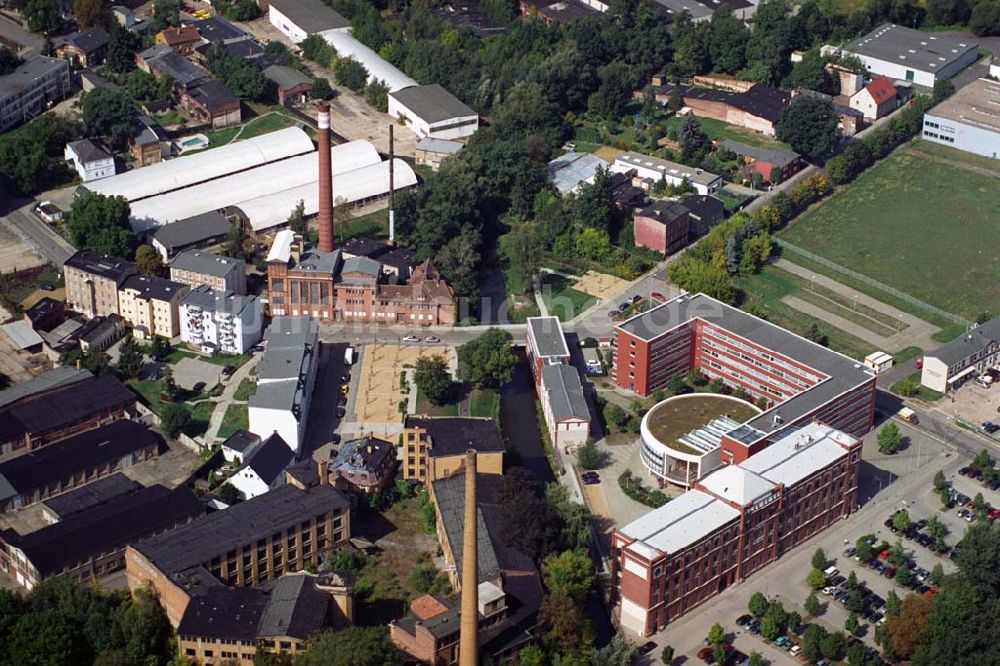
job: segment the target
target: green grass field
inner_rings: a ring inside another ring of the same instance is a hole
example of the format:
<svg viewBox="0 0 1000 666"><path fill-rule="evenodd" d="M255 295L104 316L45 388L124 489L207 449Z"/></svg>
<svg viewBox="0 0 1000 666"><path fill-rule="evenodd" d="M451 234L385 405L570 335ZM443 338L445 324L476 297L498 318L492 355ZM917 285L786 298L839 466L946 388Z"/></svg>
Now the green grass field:
<svg viewBox="0 0 1000 666"><path fill-rule="evenodd" d="M469 415L472 417L482 417L491 418L499 424L500 404L501 399L499 393L492 390L475 388L472 392L469 400Z"/></svg>
<svg viewBox="0 0 1000 666"><path fill-rule="evenodd" d="M702 117L698 119L704 133L713 141L732 140L756 146L775 148L789 148L787 145L771 137L715 119ZM684 121L683 117L675 116L666 121L667 127L672 128L679 133Z"/></svg>
<svg viewBox="0 0 1000 666"><path fill-rule="evenodd" d="M819 205L806 212L780 236L790 242L945 310L973 320L981 311L997 312L1000 301L1000 225L996 225L1000 202L1000 179L987 174L959 151L947 150L947 156L935 146L929 151L920 141L902 148Z"/></svg>
<svg viewBox="0 0 1000 666"><path fill-rule="evenodd" d="M217 438L224 440L230 436L239 429L247 430L249 428L248 407L246 404L230 404L227 408L224 415L222 423L217 434Z"/></svg>
<svg viewBox="0 0 1000 666"><path fill-rule="evenodd" d="M559 317L561 321L568 321L597 302L596 298L590 295L572 288L570 280L562 276L554 274L545 274L541 279L542 293L542 298L550 315Z"/></svg>

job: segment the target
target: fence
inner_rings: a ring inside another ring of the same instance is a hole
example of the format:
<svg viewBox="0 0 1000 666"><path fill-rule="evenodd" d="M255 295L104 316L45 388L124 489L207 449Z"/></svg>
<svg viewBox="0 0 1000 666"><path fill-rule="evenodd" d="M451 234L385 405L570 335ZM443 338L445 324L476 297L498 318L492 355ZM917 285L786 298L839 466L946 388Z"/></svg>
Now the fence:
<svg viewBox="0 0 1000 666"><path fill-rule="evenodd" d="M834 271L846 275L871 287L937 316L964 326L970 326L973 322L943 310L892 287L884 284L868 276L847 268L779 238L771 238L783 251L791 251Z"/></svg>

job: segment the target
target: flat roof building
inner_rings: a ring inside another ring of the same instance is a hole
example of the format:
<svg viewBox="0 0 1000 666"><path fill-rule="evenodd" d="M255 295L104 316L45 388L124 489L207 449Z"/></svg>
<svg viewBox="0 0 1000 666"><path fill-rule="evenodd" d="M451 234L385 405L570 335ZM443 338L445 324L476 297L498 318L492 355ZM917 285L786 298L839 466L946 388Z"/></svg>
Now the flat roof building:
<svg viewBox="0 0 1000 666"><path fill-rule="evenodd" d="M696 167L691 167L659 158L634 152L626 152L616 156L610 170L616 173L636 172L632 180L645 189L650 189L663 179L668 185L679 186L685 181L699 194L705 195L714 193L722 187L724 182L721 176L708 172Z"/></svg>
<svg viewBox="0 0 1000 666"><path fill-rule="evenodd" d="M332 31L347 31L350 27L350 22L337 12L320 0L268 0L268 13L269 21L291 40L297 44L310 35Z"/></svg>
<svg viewBox="0 0 1000 666"><path fill-rule="evenodd" d="M602 159L590 153L581 153L570 151L551 160L547 166L549 177L557 191L562 195L573 193L578 191L582 185L593 183L599 170L608 168L608 164Z"/></svg>
<svg viewBox="0 0 1000 666"><path fill-rule="evenodd" d="M246 263L241 259L216 254L192 248L178 253L170 263L170 280L195 288L203 285L219 291L230 291L239 296L246 295Z"/></svg>
<svg viewBox="0 0 1000 666"><path fill-rule="evenodd" d="M856 507L861 461L861 440L815 421L787 432L766 449L737 464L722 467L701 478L690 491L616 530L612 540L612 595L619 608L621 625L643 636L653 634L730 586L737 584L787 552L852 513Z"/></svg>
<svg viewBox="0 0 1000 666"><path fill-rule="evenodd" d="M912 82L930 89L938 79L948 79L977 60L979 44L976 40L950 33L930 33L892 24L883 24L866 35L844 47L844 55L856 55L871 73Z"/></svg>
<svg viewBox="0 0 1000 666"><path fill-rule="evenodd" d="M1000 158L1000 82L983 78L969 83L951 96L925 113L922 135L924 139L970 153L994 159Z"/></svg>
<svg viewBox="0 0 1000 666"><path fill-rule="evenodd" d="M52 104L63 99L71 90L69 63L64 59L41 56L34 56L20 65L12 72L0 78L0 133L20 124L27 122L47 109Z"/></svg>

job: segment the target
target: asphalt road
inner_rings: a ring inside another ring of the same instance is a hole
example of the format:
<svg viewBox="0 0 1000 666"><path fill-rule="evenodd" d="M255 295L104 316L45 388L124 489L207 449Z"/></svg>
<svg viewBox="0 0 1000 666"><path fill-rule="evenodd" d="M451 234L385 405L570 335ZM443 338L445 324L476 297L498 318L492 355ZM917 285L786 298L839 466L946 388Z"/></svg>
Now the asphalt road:
<svg viewBox="0 0 1000 666"><path fill-rule="evenodd" d="M21 208L8 210L4 217L0 217L0 221L26 241L51 263L59 268L75 252L75 248L71 245L48 225L31 213L30 205Z"/></svg>

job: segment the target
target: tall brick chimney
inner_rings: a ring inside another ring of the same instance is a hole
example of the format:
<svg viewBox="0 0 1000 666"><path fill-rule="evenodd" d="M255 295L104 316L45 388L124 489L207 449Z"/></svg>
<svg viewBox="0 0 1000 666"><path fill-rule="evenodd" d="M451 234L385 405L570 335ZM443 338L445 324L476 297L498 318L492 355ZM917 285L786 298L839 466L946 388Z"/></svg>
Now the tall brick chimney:
<svg viewBox="0 0 1000 666"><path fill-rule="evenodd" d="M330 126L329 104L325 101L320 101L316 104L318 112L318 131L319 175L319 209L318 213L319 231L319 251L324 252L332 252L334 248L333 241L332 214L332 180L329 130Z"/></svg>
<svg viewBox="0 0 1000 666"><path fill-rule="evenodd" d="M465 467L465 478L462 570L461 581L461 605L459 654L460 666L478 666L478 580L477 513L476 476L477 472L476 449L469 449L466 454Z"/></svg>

